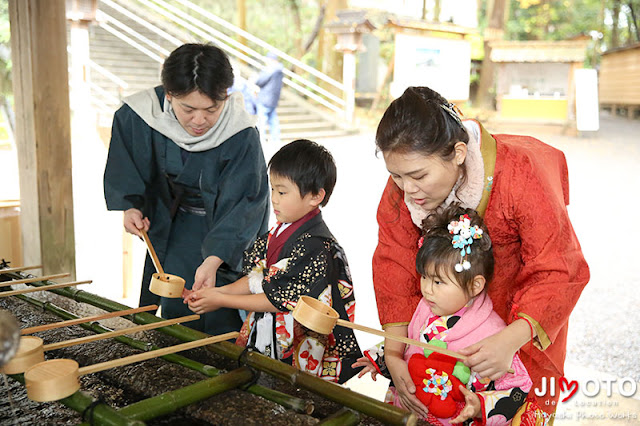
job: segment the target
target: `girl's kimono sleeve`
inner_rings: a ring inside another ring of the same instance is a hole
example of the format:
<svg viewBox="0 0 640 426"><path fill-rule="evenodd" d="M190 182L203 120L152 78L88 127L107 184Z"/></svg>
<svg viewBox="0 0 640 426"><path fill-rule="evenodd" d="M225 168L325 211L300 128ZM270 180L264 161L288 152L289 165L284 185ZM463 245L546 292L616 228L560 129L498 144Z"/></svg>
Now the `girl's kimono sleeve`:
<svg viewBox="0 0 640 426"><path fill-rule="evenodd" d="M269 190L266 166L257 131L252 127L238 133L218 147L220 154L221 170L217 177L204 171L201 183L204 193L214 194L213 198L205 196L205 206L209 223L209 230L202 244L202 258L214 255L222 259L234 270L240 270L244 251L256 238L266 230L269 212L268 205Z"/></svg>
<svg viewBox="0 0 640 426"><path fill-rule="evenodd" d="M151 145L151 130L146 123L125 104L115 113L112 128L112 132L104 175L104 193L108 210L127 210L134 207L142 211L145 203L145 192L152 179L153 169L152 165L153 153Z"/></svg>
<svg viewBox="0 0 640 426"><path fill-rule="evenodd" d="M383 326L408 324L421 298L419 283L420 278L415 266L415 258L418 249L417 245L420 234L419 229L413 224L408 210L403 200L403 195L393 181L389 179L378 208L377 217L379 228L378 244L373 257L373 281L380 321Z"/></svg>
<svg viewBox="0 0 640 426"><path fill-rule="evenodd" d="M507 373L494 382L495 390L480 391L476 393L480 399L482 410L482 422L478 419L474 419L473 425L491 425L493 426L510 424L513 417L516 413L520 406L524 404L527 396L532 386L532 382L527 372L518 355L516 353L512 364L513 374Z"/></svg>

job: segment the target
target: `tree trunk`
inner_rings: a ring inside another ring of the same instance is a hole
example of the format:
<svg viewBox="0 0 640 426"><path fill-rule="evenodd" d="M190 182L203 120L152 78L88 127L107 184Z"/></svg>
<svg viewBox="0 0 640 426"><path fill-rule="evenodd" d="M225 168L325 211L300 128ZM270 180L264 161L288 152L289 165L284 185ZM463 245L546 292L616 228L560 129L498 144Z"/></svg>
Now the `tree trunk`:
<svg viewBox="0 0 640 426"><path fill-rule="evenodd" d="M477 99L479 106L483 108L493 108L494 65L491 59L491 41L501 39L504 32L505 14L506 0L493 0L492 4L488 7L487 11L488 25L485 31L484 38L484 56L481 68Z"/></svg>
<svg viewBox="0 0 640 426"><path fill-rule="evenodd" d="M615 48L620 45L618 23L619 25L619 17L621 6L621 0L613 0L612 13L612 21L611 44L611 48Z"/></svg>
<svg viewBox="0 0 640 426"><path fill-rule="evenodd" d="M304 53L302 43L302 27L300 15L300 9L297 0L289 0L289 4L293 15L294 25L294 43L296 51L297 58L300 59Z"/></svg>
<svg viewBox="0 0 640 426"><path fill-rule="evenodd" d="M636 42L640 41L640 31L638 27L638 22L633 3L632 1L628 1L627 5L629 9L630 20L630 24L629 27L631 32L631 23L632 23L635 30L635 40ZM633 39L633 36L629 38Z"/></svg>

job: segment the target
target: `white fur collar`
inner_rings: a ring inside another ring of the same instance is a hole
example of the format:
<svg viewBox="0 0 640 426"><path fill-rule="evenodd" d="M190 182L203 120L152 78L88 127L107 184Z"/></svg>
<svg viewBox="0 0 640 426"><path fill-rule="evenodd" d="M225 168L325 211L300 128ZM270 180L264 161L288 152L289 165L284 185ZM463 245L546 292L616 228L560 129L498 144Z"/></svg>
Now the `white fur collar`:
<svg viewBox="0 0 640 426"><path fill-rule="evenodd" d="M476 209L478 206L482 197L484 178L484 164L480 150L481 138L481 133L479 124L472 120L464 120L463 123L469 135L467 154L464 164L467 174L467 180L463 186L458 189L461 183L461 177L457 182L449 195L441 205L440 207L446 207L450 205L454 202L460 202L462 207ZM411 215L412 221L417 227L421 228L422 222L431 212L423 209L412 202L411 198L405 194L404 200Z"/></svg>

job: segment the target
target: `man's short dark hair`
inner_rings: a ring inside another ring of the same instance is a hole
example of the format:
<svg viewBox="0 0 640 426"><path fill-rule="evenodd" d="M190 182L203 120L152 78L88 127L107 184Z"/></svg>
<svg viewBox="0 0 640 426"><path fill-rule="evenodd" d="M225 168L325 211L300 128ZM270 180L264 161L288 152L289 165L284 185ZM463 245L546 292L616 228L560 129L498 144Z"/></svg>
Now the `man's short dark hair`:
<svg viewBox="0 0 640 426"><path fill-rule="evenodd" d="M195 91L199 91L214 101L221 101L227 98L227 91L233 84L234 79L233 70L226 54L218 47L208 44L189 43L181 46L174 50L164 62L161 75L162 84L166 93L173 96L185 96Z"/></svg>
<svg viewBox="0 0 640 426"><path fill-rule="evenodd" d="M269 161L269 169L271 173L288 179L296 184L302 197L309 193L314 195L319 193L322 188L325 192L325 197L320 206L325 206L331 195L336 182L337 171L334 159L330 152L323 146L310 140L300 139L283 146Z"/></svg>

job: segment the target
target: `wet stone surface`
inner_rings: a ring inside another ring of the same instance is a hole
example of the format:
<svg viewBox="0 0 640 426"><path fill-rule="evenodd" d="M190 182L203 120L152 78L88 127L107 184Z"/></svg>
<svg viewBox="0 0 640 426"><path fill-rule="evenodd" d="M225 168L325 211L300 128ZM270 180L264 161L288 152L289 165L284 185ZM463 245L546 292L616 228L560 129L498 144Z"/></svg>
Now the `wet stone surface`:
<svg viewBox="0 0 640 426"><path fill-rule="evenodd" d="M315 408L313 415L299 414L280 405L245 391L235 389L188 406L169 415L146 422L151 425L191 424L196 425L218 424L231 425L312 425L341 409L341 406L305 390L298 389L263 372L257 382L261 385L312 401ZM116 409L144 399L192 384L207 378L200 373L160 359L153 359L80 377L81 390L95 399L99 399ZM60 403L36 403L28 399L23 385L8 377L9 391L0 391L0 424L77 424L82 422L81 415ZM107 339L46 352L46 359L71 358L84 366L132 355L141 351L111 339ZM58 317L30 304L14 298L0 298L0 307L13 313L18 319L21 328L59 321ZM202 348L180 352L180 354L216 368L229 371L239 367L237 362L214 354ZM37 333L47 344L93 334L78 325ZM52 294L45 296L57 305L80 316L94 315L103 312L88 305L77 303ZM160 346L167 346L179 343L176 339L154 331L148 331L129 336ZM123 328L134 325L123 319L101 321L103 326ZM361 424L381 424L377 420L361 415ZM9 394L14 401L13 408L9 401Z"/></svg>

